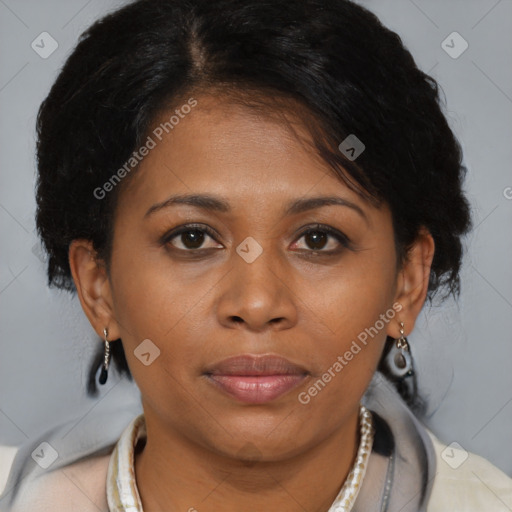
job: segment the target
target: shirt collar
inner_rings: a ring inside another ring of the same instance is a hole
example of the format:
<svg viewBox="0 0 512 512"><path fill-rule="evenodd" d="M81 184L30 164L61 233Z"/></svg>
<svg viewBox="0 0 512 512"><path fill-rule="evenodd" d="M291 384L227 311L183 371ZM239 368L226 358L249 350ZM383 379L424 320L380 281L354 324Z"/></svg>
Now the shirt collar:
<svg viewBox="0 0 512 512"><path fill-rule="evenodd" d="M140 496L137 488L134 467L134 454L136 446L140 439L145 439L147 435L144 414L141 414L133 419L123 432L111 455L108 468L106 485L107 491L107 499L110 512L143 512Z"/></svg>

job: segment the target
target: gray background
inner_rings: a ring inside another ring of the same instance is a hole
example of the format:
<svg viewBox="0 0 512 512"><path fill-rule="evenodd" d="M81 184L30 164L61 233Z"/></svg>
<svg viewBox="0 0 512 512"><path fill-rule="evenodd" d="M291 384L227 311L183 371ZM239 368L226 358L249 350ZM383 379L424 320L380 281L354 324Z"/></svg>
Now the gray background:
<svg viewBox="0 0 512 512"><path fill-rule="evenodd" d="M462 274L463 293L458 303L452 301L425 310L409 339L420 370L422 391L431 401L426 423L446 445L455 440L467 450L479 453L512 476L512 334L512 221L512 143L512 0L495 0L360 0L361 4L374 11L386 25L399 33L422 69L436 77L447 97L446 115L462 144L468 169L467 188L476 228L467 240L467 252ZM124 3L110 0L0 0L0 131L0 231L1 235L0 286L0 444L18 445L57 422L76 417L76 426L102 411L127 406L139 411L139 393L134 385L111 376L98 399L86 398L85 391L89 359L97 340L75 297L46 287L45 267L34 229L34 126L37 110L80 33L98 17ZM470 44L467 50L455 60L444 51L440 43L455 30ZM45 30L58 42L58 48L47 60L40 57L30 45Z"/></svg>

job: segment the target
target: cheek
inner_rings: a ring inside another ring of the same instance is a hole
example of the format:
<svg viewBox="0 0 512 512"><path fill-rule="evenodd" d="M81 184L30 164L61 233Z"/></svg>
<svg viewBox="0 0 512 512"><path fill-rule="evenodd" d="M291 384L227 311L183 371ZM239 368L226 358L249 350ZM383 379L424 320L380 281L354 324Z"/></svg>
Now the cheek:
<svg viewBox="0 0 512 512"><path fill-rule="evenodd" d="M322 273L304 273L299 286L295 291L310 313L310 322L315 323L329 339L335 340L335 345L346 343L355 338L365 329L375 324L379 317L391 308L395 292L396 272L393 250L380 252L375 249L366 249L358 253L350 253L338 266L327 269Z"/></svg>
<svg viewBox="0 0 512 512"><path fill-rule="evenodd" d="M317 282L315 287L312 282L305 282L301 293L307 298L306 305L311 313L309 320L310 339L315 341L316 346L310 346L311 358L318 370L315 379L323 380L311 392L323 397L316 404L339 401L340 395L358 397L363 393L378 364L386 338L388 325L396 321L396 313L392 306L395 292L396 275L394 253L392 249L388 252L369 251L353 255L352 259L339 269L330 272L328 278ZM324 391L322 382L328 382Z"/></svg>
<svg viewBox="0 0 512 512"><path fill-rule="evenodd" d="M163 253L156 249L135 251L127 249L132 244L124 243L120 235L118 248L113 252L111 276L116 317L130 338L139 338L154 337L160 339L172 330L192 309L204 287L203 279L185 280L179 266L173 264Z"/></svg>
<svg viewBox="0 0 512 512"><path fill-rule="evenodd" d="M331 412L342 405L345 411L354 410L365 391L378 365L386 338L386 329L389 322L393 321L395 313L389 300L385 300L379 294L365 295L363 287L360 288L361 296L348 286L348 294L340 293L337 297L337 301L329 304L332 315L331 328L324 329L325 322L316 327L314 340L317 347L309 346L310 355L309 360L313 362L316 371L312 376L308 385L297 396L297 402L312 416L322 417L326 425L334 428L343 418L339 415L332 415ZM324 336L317 335L322 330Z"/></svg>
<svg viewBox="0 0 512 512"><path fill-rule="evenodd" d="M115 316L120 326L121 336L128 364L136 381L142 391L147 384L156 389L169 388L169 383L176 379L184 382L192 378L190 369L197 368L200 354L205 352L204 346L206 341L204 333L209 331L212 320L209 290L213 290L220 277L212 272L203 272L192 275L183 272L179 265L174 265L169 259L161 255L151 261L151 255L146 252L139 253L119 250L112 256L112 269L111 276ZM145 366L138 357L143 341L159 355L150 366Z"/></svg>

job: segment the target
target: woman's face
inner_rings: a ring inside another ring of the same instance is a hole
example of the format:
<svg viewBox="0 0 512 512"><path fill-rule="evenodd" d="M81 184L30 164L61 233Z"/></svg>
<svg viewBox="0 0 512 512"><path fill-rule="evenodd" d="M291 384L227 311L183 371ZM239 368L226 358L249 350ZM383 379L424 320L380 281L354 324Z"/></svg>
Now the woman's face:
<svg viewBox="0 0 512 512"><path fill-rule="evenodd" d="M197 105L160 139L151 134L155 144L121 194L116 212L110 275L102 288L111 308L109 339L121 338L131 372L141 392L148 430L170 433L216 452L231 456L277 460L318 444L344 425L357 422L358 404L377 366L387 334L397 336L405 282L397 265L391 217L388 207L374 208L345 186L284 123L212 96L197 96ZM268 359L254 363L251 357L219 364L231 357L265 355L284 357L289 363ZM195 196L195 201L171 201L174 196ZM168 112L155 125L167 121L174 112ZM326 197L338 200L325 202L311 200ZM294 130L308 138L297 123Z"/></svg>

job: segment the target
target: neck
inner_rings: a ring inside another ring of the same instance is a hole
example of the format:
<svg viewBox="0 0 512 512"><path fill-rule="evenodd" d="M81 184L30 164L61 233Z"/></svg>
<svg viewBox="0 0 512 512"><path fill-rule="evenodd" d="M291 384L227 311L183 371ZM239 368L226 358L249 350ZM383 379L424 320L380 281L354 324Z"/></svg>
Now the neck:
<svg viewBox="0 0 512 512"><path fill-rule="evenodd" d="M345 424L319 443L295 456L276 461L250 460L250 454L241 459L226 456L208 449L175 432L147 428L148 434L146 445L135 457L135 472L137 485L145 512L165 511L232 512L243 510L279 510L285 512L301 512L305 511L326 512L338 494L354 462L359 442L359 412L358 408Z"/></svg>

